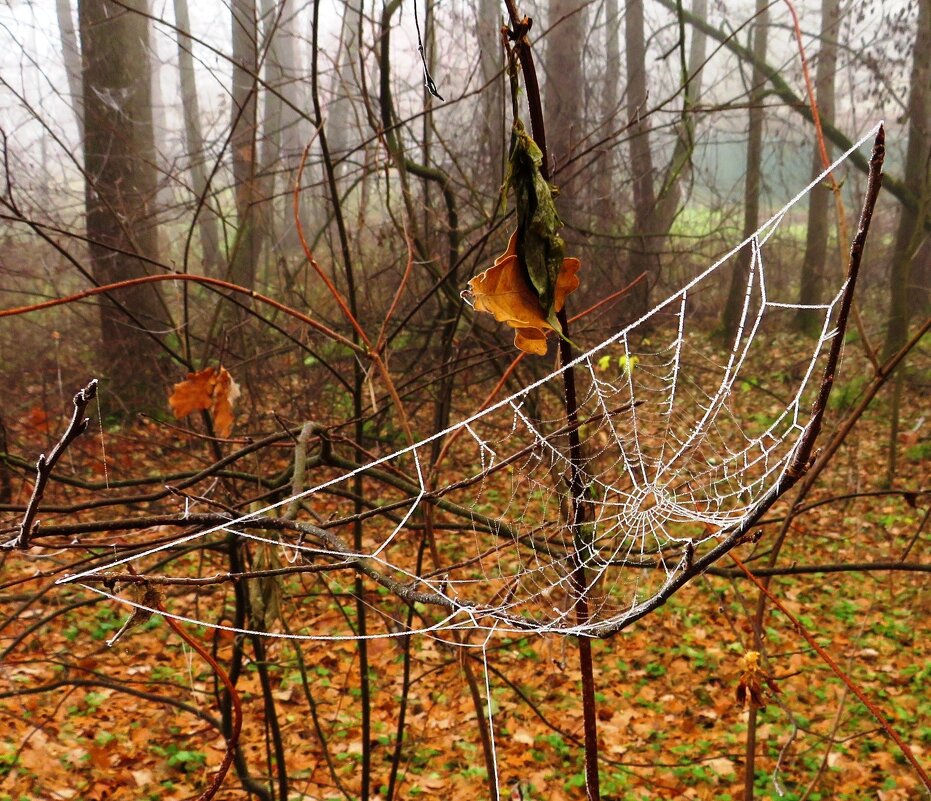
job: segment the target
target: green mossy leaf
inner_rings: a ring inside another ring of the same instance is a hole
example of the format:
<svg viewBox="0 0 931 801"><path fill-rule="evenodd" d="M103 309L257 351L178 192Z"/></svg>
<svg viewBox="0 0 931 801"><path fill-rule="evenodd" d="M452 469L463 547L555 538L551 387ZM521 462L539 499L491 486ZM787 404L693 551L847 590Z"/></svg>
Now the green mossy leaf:
<svg viewBox="0 0 931 801"><path fill-rule="evenodd" d="M537 295L547 322L558 332L563 331L554 311L556 285L564 256L564 242L558 232L562 224L555 207L555 190L544 178L540 170L544 155L518 119L513 126L511 154L504 188L514 190L518 223L517 254L521 268Z"/></svg>

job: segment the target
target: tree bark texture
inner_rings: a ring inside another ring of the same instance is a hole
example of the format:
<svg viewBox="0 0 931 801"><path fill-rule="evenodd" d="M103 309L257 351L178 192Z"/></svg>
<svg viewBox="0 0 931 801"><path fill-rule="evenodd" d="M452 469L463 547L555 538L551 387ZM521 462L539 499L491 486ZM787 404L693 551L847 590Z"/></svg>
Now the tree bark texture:
<svg viewBox="0 0 931 801"><path fill-rule="evenodd" d="M358 127L352 119L353 101L361 92L355 73L360 67L359 60L359 41L362 19L360 10L357 6L359 0L349 0L345 5L341 26L340 41L341 45L332 90L333 96L329 105L330 111L327 122L327 132L332 154L337 159L341 159L350 148L349 133L353 127ZM346 166L344 162L337 170L337 175L346 173Z"/></svg>
<svg viewBox="0 0 931 801"><path fill-rule="evenodd" d="M69 99L78 127L78 135L79 141L83 142L84 132L84 122L81 54L72 13L72 6L70 0L56 0L56 10L59 27L64 62L70 95Z"/></svg>
<svg viewBox="0 0 931 801"><path fill-rule="evenodd" d="M263 0L263 18L269 27L265 37L268 41L266 61L267 79L266 102L263 123L262 174L266 184L262 192L268 212L266 217L274 221L269 227L275 231L276 246L280 245L285 254L300 253L300 244L296 233L291 192L291 178L297 172L305 141L312 136L302 117L309 105L304 89L305 76L301 67L298 49L298 4L287 0L280 0L276 3ZM274 179L277 174L281 178L276 189ZM309 217L305 229L309 228Z"/></svg>
<svg viewBox="0 0 931 801"><path fill-rule="evenodd" d="M746 174L744 188L744 210L743 239L751 236L759 227L764 117L763 105L766 89L766 77L757 65L765 62L768 39L768 0L757 0L755 22L753 30L753 52L755 60L751 80ZM738 330L752 255L752 249L747 245L736 255L731 281L722 319L722 333L729 338L734 338Z"/></svg>
<svg viewBox="0 0 931 801"><path fill-rule="evenodd" d="M156 272L142 258L157 259L157 227L154 210L157 182L153 136L147 25L144 0L129 0L118 5L110 0L80 0L79 11L83 75L83 99L85 119L86 219L93 276L101 285ZM155 285L144 285L108 294L109 302L101 303L102 367L110 383L108 395L121 399L127 411L151 408L154 400L163 397L157 361L159 332L166 328L167 314Z"/></svg>
<svg viewBox="0 0 931 801"><path fill-rule="evenodd" d="M174 0L182 110L192 191L197 199L204 197L207 189L206 157L200 123L200 112L192 50L193 42L190 36L190 24L188 0ZM217 219L208 197L199 210L197 223L201 243L203 262L209 274L217 276L221 260Z"/></svg>
<svg viewBox="0 0 931 801"><path fill-rule="evenodd" d="M480 80L483 87L481 103L482 115L479 121L480 156L482 165L487 168L489 177L479 189L491 189L493 194L503 181L505 158L509 140L505 130L504 111L504 94L505 80L502 74L504 65L500 31L502 24L501 4L495 0L479 0L477 27L479 54Z"/></svg>
<svg viewBox="0 0 931 801"><path fill-rule="evenodd" d="M605 68L598 133L598 139L607 139L617 128L617 119L619 103L620 73L620 23L618 0L604 0L606 34L605 43ZM604 226L606 231L614 233L618 209L613 188L615 157L613 149L615 140L611 139L605 145L597 160L595 178L591 185L593 192L589 200L593 226ZM615 249L612 242L609 247Z"/></svg>
<svg viewBox="0 0 931 801"><path fill-rule="evenodd" d="M913 286L912 269L919 273L915 259L925 237L924 220L928 217L931 204L931 0L920 0L918 4L918 17L911 72L908 105L908 141L905 166L905 185L918 200L916 211L902 206L896 233L890 272L890 305L883 353L885 358L897 351L906 341L910 314L914 306L913 296L926 306L928 295L927 287Z"/></svg>
<svg viewBox="0 0 931 801"><path fill-rule="evenodd" d="M256 137L257 129L257 100L258 36L255 0L233 0L231 7L233 71L232 84L232 159L237 215L237 231L229 271L232 282L247 288L254 288L261 243L256 206L260 199L257 169Z"/></svg>
<svg viewBox="0 0 931 801"><path fill-rule="evenodd" d="M832 193L828 187L818 185L809 195L809 204L805 254L802 266L799 299L799 304L815 304L821 302L821 292L826 264L830 223L829 219ZM833 123L835 112L835 76L837 65L837 42L840 18L840 0L822 0L821 41L816 68L815 87L819 113L824 122ZM818 335L822 313L814 309L799 309L796 315L796 326L801 330L813 335ZM824 171L818 142L813 142L812 179ZM826 141L825 146L830 157L831 145Z"/></svg>
<svg viewBox="0 0 931 801"><path fill-rule="evenodd" d="M638 317L649 308L649 286L658 280L660 268L655 214L656 206L653 159L650 144L650 122L647 116L648 91L646 71L646 48L643 0L628 0L625 4L625 52L627 75L627 112L629 125L629 151L633 184L634 218L626 280L632 280L643 273L648 277L639 283L629 295L629 302L622 307L630 319Z"/></svg>
<svg viewBox="0 0 931 801"><path fill-rule="evenodd" d="M574 167L566 163L572 158L574 140L579 139L582 117L582 56L585 40L585 19L584 4L579 0L551 0L549 8L546 60L546 137L550 161L554 168L551 173L562 192L561 213L573 208L575 199L571 177Z"/></svg>

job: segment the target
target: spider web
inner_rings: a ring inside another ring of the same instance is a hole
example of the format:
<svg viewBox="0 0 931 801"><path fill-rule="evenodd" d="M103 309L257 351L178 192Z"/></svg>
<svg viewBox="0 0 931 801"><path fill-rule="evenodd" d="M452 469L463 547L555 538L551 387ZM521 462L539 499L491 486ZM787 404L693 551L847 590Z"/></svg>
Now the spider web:
<svg viewBox="0 0 931 801"><path fill-rule="evenodd" d="M806 307L784 300L773 288L767 247L785 219L827 174L826 170L754 233L636 321L552 373L487 408L415 444L358 466L336 461L314 469L314 487L226 524L188 535L61 579L145 610L143 603L81 580L90 576L111 575L122 565L138 562L140 572L164 573L174 555L194 541L214 542L231 534L251 541L250 548L277 552L280 563L358 567L377 582L384 594L366 598L387 620L401 621L396 589L432 608L420 615L412 630L425 633L453 630L524 631L589 634L606 625L620 626L658 598L689 565L747 522L778 489L809 423L845 282L827 303ZM750 254L737 333L725 348L712 348L696 320L713 287L717 297L744 248ZM579 480L584 489L583 524L573 525L569 428L562 403L564 372L573 369L578 392ZM316 520L299 536L250 526L250 522L300 500ZM357 639L351 622L328 616L291 630L262 631L262 635L295 639ZM789 353L783 333L801 308L816 309L821 317L820 334L805 354ZM428 470L436 441L457 437L451 451L457 472L430 480ZM780 372L777 392L757 381L761 364ZM172 617L245 634L251 630L198 619L173 611ZM833 170L874 135L878 126L831 165ZM389 625L375 637L409 635L407 626ZM581 592L587 599L587 615L581 620L574 605ZM354 504L360 496L364 501L361 515ZM350 545L361 532L361 549Z"/></svg>

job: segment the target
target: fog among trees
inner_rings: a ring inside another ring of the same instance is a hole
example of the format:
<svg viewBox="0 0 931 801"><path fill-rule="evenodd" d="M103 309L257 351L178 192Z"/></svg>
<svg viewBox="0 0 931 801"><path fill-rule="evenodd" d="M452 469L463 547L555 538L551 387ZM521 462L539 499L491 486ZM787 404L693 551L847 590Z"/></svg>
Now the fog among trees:
<svg viewBox="0 0 931 801"><path fill-rule="evenodd" d="M0 743L0 800L28 798L492 799L915 798L929 787L928 564L931 443L931 0L613 0L302 2L287 0L9 0L0 7L0 707L9 728Z"/></svg>

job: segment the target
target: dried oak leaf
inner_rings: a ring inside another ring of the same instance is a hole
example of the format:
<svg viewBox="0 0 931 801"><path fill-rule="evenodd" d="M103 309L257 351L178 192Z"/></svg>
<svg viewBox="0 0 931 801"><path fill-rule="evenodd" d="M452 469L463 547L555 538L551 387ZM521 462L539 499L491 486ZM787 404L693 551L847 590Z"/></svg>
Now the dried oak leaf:
<svg viewBox="0 0 931 801"><path fill-rule="evenodd" d="M530 286L520 267L516 249L517 236L516 231L510 238L506 251L496 259L494 265L468 282L474 298L474 309L492 314L498 322L503 322L515 329L515 346L525 352L538 355L545 355L547 349L546 338L548 332L556 329L545 319L537 292ZM558 312L563 308L567 296L578 287L580 282L577 273L581 265L577 258L564 258L556 282L554 310Z"/></svg>
<svg viewBox="0 0 931 801"><path fill-rule="evenodd" d="M176 419L180 419L195 411L206 410L211 413L217 435L225 438L230 435L234 423L233 405L240 395L240 389L227 370L222 366L216 369L211 366L200 371L188 374L187 379L174 385L173 391L169 399L169 404Z"/></svg>

